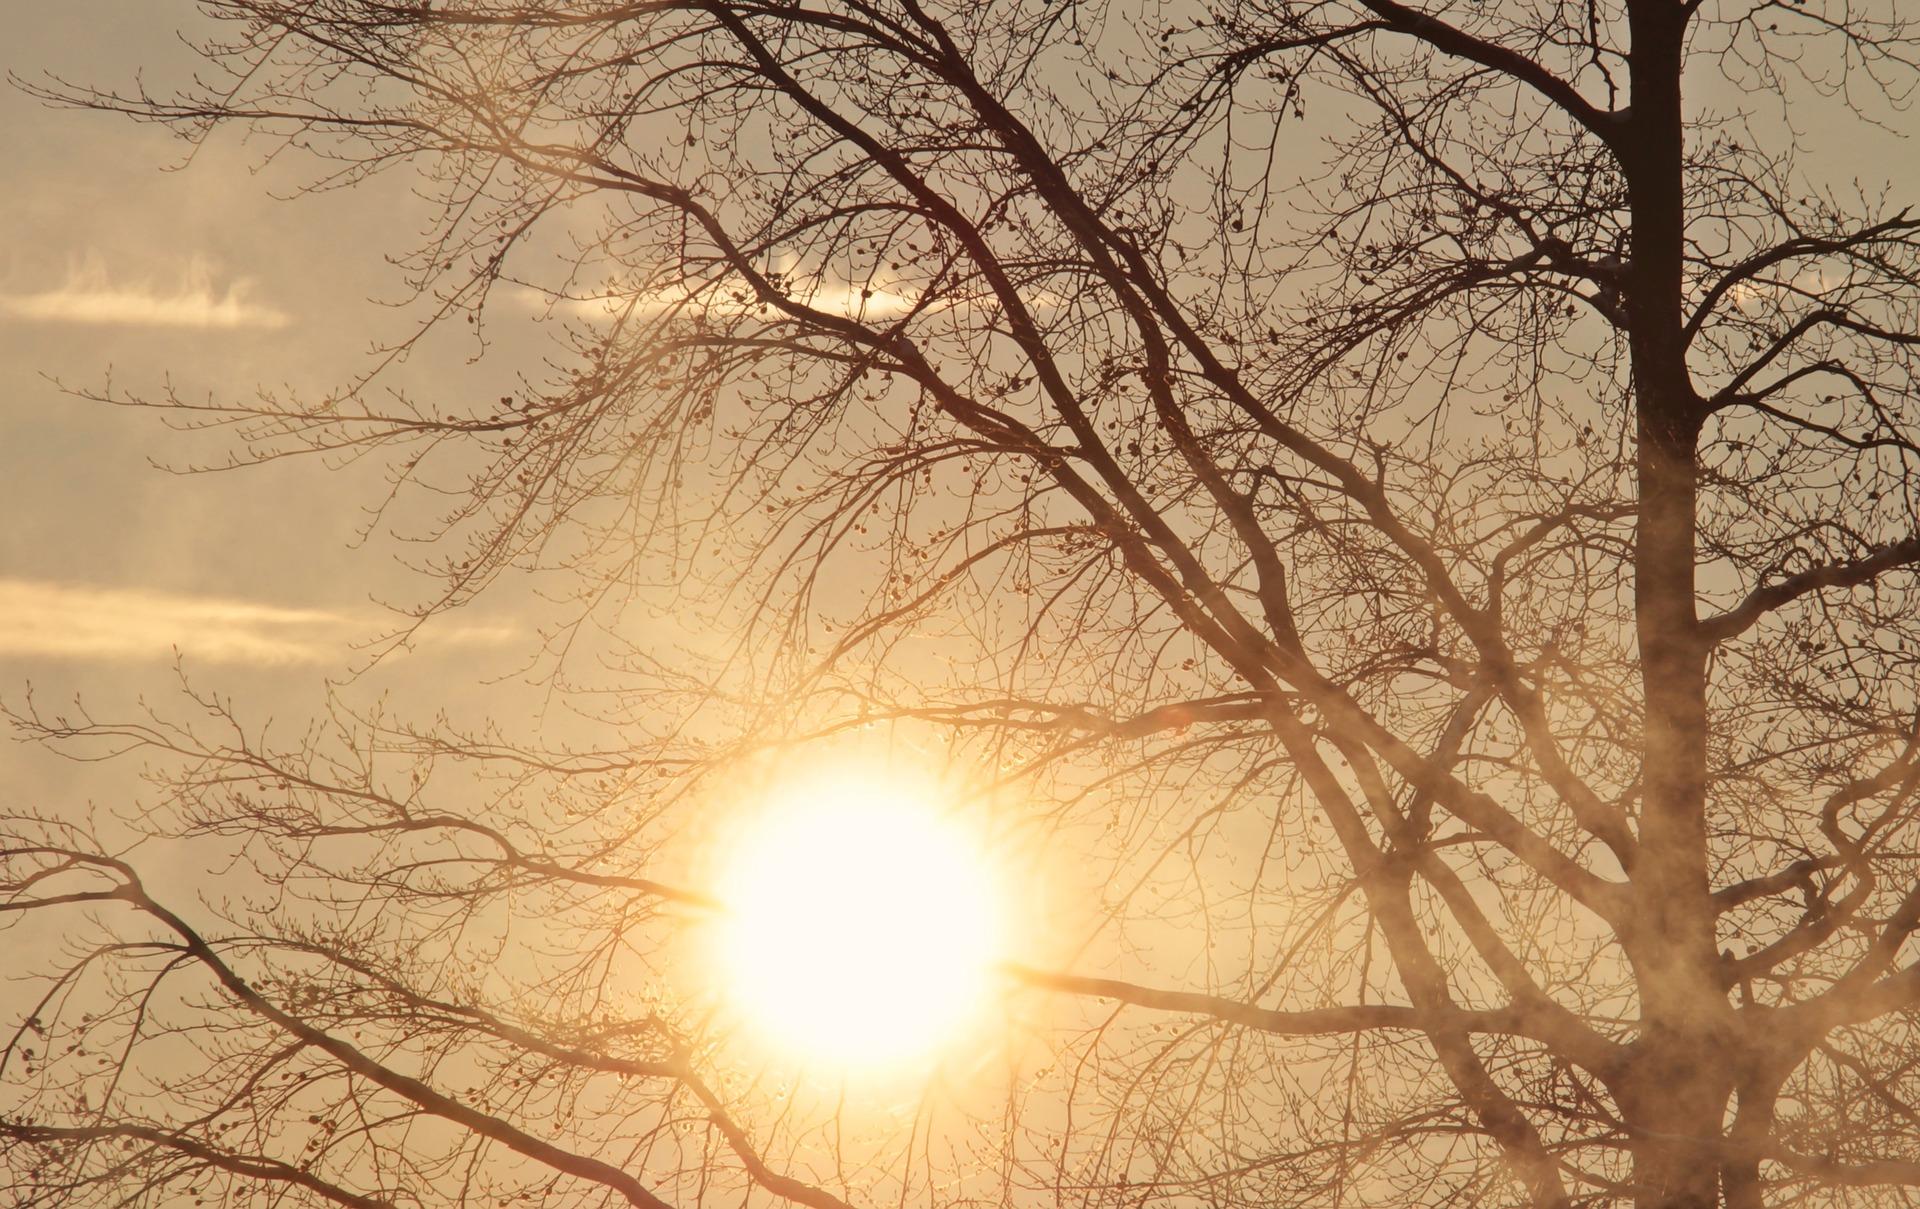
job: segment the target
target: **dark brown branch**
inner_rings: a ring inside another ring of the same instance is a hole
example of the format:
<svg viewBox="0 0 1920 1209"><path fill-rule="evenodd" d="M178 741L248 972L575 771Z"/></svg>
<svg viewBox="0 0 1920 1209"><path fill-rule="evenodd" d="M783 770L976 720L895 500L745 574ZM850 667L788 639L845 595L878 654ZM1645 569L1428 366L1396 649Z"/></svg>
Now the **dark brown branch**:
<svg viewBox="0 0 1920 1209"><path fill-rule="evenodd" d="M1886 546L1864 558L1812 568L1770 585L1755 589L1739 604L1726 612L1704 619L1701 623L1703 638L1710 643L1724 642L1746 632L1766 616L1806 596L1824 589L1854 587L1872 582L1887 571L1920 563L1920 535Z"/></svg>

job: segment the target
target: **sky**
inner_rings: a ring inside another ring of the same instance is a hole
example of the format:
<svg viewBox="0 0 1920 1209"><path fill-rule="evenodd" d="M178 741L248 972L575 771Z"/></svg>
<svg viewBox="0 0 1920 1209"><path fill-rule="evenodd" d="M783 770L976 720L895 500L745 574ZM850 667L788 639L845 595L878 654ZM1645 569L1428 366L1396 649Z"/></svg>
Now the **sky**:
<svg viewBox="0 0 1920 1209"><path fill-rule="evenodd" d="M102 709L167 689L176 647L192 670L278 714L312 711L328 683L356 666L355 644L379 634L388 617L377 602L414 600L424 584L401 567L392 541L356 539L380 487L379 469L295 458L231 473L181 475L161 470L219 461L229 449L221 435L171 432L153 415L74 398L72 388L244 401L260 389L318 394L370 368L374 347L410 331L411 312L396 306L399 275L384 257L403 252L428 216L398 173L320 195L301 195L312 163L261 164L266 150L226 130L195 152L164 130L107 114L54 109L11 87L0 89L0 231L0 542L0 698L16 701L28 681L45 701L81 692ZM204 19L184 0L69 0L12 12L0 66L13 76L124 88L141 79L158 92L193 72L198 59L178 35ZM1802 108L1792 116L1827 180L1879 176L1914 160L1904 140L1855 120ZM411 669L381 669L390 683L424 682L418 661L499 654L502 670L526 650L527 619L502 592L485 601L487 612L442 626ZM451 339L432 341L384 379L392 387L495 393L515 368L511 353L470 365L470 349ZM76 771L13 751L0 752L10 782L58 791ZM1716 84L1701 104L1751 107L1774 121L1773 104Z"/></svg>
<svg viewBox="0 0 1920 1209"><path fill-rule="evenodd" d="M399 274L385 257L404 252L428 216L397 173L342 191L301 195L310 164L260 164L266 149L226 132L193 152L161 129L102 114L48 108L16 88L0 89L0 325L0 701L18 705L28 694L53 709L78 694L104 718L175 700L175 654L200 688L231 695L251 720L274 718L296 734L336 686L358 701L389 690L418 712L466 702L465 686L512 673L532 643L537 609L511 589L436 625L421 648L354 679L363 646L391 622L380 601L413 601L427 586L399 562L399 547L378 531L362 541L366 505L380 495L379 466L296 457L228 473L169 473L226 457L227 437L170 431L155 414L75 397L74 391L244 401L259 391L319 395L371 367L376 347L408 333L414 314L395 302ZM142 73L157 91L192 71L195 57L174 34L196 16L187 0L64 0L11 13L0 68L30 82L46 73L75 83L124 88ZM68 813L89 799L122 810L139 799L135 765L69 763L27 746L0 743L0 791L14 807ZM457 330L430 342L382 380L391 387L495 397L539 334L529 327L500 354L474 366ZM1853 122L1842 137L1822 137L1819 117L1806 115L1802 127L1831 180L1893 168L1920 186L1912 148ZM513 730L536 740L571 723L528 712ZM514 700L511 683L485 695L492 710ZM194 880L196 866L164 871L178 884Z"/></svg>
<svg viewBox="0 0 1920 1209"><path fill-rule="evenodd" d="M401 566L391 540L358 540L366 503L379 497L379 469L294 458L229 473L181 474L161 470L219 461L229 449L221 435L171 432L155 415L74 398L73 388L244 401L260 389L318 394L368 369L375 347L409 332L412 313L396 306L399 275L384 257L402 252L428 217L398 173L320 195L302 195L311 163L261 165L266 149L225 130L195 152L163 130L112 115L55 109L12 87L0 88L0 231L0 551L0 699L18 703L29 683L42 703L80 695L105 714L172 691L176 648L199 685L233 693L263 716L298 718L319 709L328 686L362 663L356 649L390 620L377 601L412 601L425 585ZM159 92L194 71L197 59L178 34L203 18L184 0L69 0L12 12L0 67L26 82L46 76L122 89L140 79ZM360 693L433 684L436 661L460 659L462 672L510 669L528 648L527 600L494 593L479 613L441 624L428 646L355 686ZM1793 116L1830 181L1912 162L1904 141L1854 120L1825 137L1826 115L1803 109ZM128 770L79 767L10 744L0 749L0 783L55 800L131 792ZM435 340L384 378L393 387L494 393L515 367L511 353L471 365L468 346ZM1701 103L1772 113L1770 104L1718 85Z"/></svg>
<svg viewBox="0 0 1920 1209"><path fill-rule="evenodd" d="M303 166L259 169L263 150L226 131L199 149L117 115L49 108L14 87L0 88L0 155L14 167L0 182L0 442L0 701L57 712L77 697L99 719L193 713L181 694L175 655L195 690L230 698L244 720L296 739L336 692L360 706L379 696L416 716L485 708L520 739L563 745L589 725L515 674L534 644L539 603L507 583L474 608L436 621L417 649L363 674L364 646L394 623L381 603L417 601L427 587L384 533L361 539L367 505L381 496L380 467L297 457L222 473L170 473L227 456L229 436L171 431L156 414L75 397L74 391L245 401L261 390L318 395L370 369L380 346L410 333L414 312L395 306L399 274L385 257L402 253L429 217L398 173L339 191L302 196ZM0 51L0 67L15 77L125 87L139 75L157 92L195 67L172 30L196 17L190 3L147 0L77 0L23 10ZM138 761L75 762L0 735L0 807L63 817L136 818L149 794ZM474 389L496 397L546 337L529 323L474 365L462 332L431 341L380 380L424 395ZM217 846L143 845L138 863L156 895L192 916L208 897L251 885ZM14 964L31 966L59 946L52 913L8 933Z"/></svg>
<svg viewBox="0 0 1920 1209"><path fill-rule="evenodd" d="M155 415L74 398L73 389L244 401L260 389L318 394L368 369L376 346L411 330L386 254L401 252L419 217L402 178L380 179L348 191L300 197L301 175L260 168L261 150L226 132L195 153L165 130L112 115L50 108L11 86L0 91L0 231L0 478L0 698L17 705L30 683L37 701L56 704L78 694L107 715L172 690L175 649L198 683L238 696L262 716L310 714L392 618L379 603L414 600L422 585L399 565L392 542L357 540L380 482L377 466L331 466L303 457L229 473L169 473L225 456L225 437L170 431ZM192 5L144 0L75 0L12 12L0 67L15 76L124 87L140 76L157 89L193 70L194 58L174 32L197 19ZM423 649L360 691L426 681L433 662L525 655L524 621L503 607L443 626ZM57 810L60 800L130 792L122 770L74 766L10 744L0 751L0 783ZM390 376L391 385L459 389L469 351L431 344Z"/></svg>

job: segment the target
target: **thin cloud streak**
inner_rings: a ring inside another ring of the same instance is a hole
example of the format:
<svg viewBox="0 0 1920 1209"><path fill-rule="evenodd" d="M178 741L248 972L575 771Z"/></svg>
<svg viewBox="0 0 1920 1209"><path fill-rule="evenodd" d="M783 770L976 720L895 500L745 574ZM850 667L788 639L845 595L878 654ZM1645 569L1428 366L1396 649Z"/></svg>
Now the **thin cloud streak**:
<svg viewBox="0 0 1920 1209"><path fill-rule="evenodd" d="M353 643L375 635L393 619L377 615L285 607L240 600L183 595L136 588L114 588L0 579L0 656L111 661L171 659L175 651L202 661L264 665L337 663ZM422 633L415 645L494 645L511 639L514 632L503 626L440 624Z"/></svg>
<svg viewBox="0 0 1920 1209"><path fill-rule="evenodd" d="M222 329L277 329L290 325L292 317L274 307L250 300L252 282L239 278L218 290L210 267L198 258L190 262L175 289L162 291L149 282L115 285L102 261L93 256L69 273L68 280L56 289L25 293L0 293L0 314L31 321L75 324Z"/></svg>
<svg viewBox="0 0 1920 1209"><path fill-rule="evenodd" d="M516 286L511 296L528 312L607 322L628 315L651 318L670 312L732 316L770 313L740 277L729 277L716 281L700 281L678 289L667 287L635 294L623 294L610 284L608 293L598 295L551 292L523 284ZM831 315L871 321L895 320L913 313L934 313L972 305L966 298L950 295L926 298L919 283L898 283L877 278L862 282L839 281L823 274L812 278L798 272L798 258L784 254L775 257L768 269L775 278L786 282L796 302ZM1066 299L1048 290L1023 290L1022 301L1038 309L1052 309L1065 305Z"/></svg>

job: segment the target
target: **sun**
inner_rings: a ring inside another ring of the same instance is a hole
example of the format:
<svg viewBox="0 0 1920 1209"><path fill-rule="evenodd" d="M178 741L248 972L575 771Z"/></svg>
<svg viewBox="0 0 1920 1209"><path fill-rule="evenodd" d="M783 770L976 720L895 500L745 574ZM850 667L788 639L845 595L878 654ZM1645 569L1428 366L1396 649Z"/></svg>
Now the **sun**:
<svg viewBox="0 0 1920 1209"><path fill-rule="evenodd" d="M934 1053L962 1036L982 1008L999 941L997 897L991 872L971 834L937 807L937 797L907 778L839 773L786 783L736 840L725 857L720 882L719 955L728 1002L752 1030L790 1056L847 1069L883 1069Z"/></svg>

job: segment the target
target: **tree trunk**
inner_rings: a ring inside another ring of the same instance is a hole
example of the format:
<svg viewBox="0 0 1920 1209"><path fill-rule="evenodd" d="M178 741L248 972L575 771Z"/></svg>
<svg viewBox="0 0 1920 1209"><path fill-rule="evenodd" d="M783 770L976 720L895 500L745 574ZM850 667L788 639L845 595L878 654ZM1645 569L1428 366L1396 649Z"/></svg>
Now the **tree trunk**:
<svg viewBox="0 0 1920 1209"><path fill-rule="evenodd" d="M1635 602L1644 699L1644 756L1638 845L1630 876L1636 893L1635 917L1623 941L1639 977L1642 1034L1619 1096L1633 1136L1635 1203L1645 1209L1702 1209L1719 1204L1720 1133L1731 1084L1726 1070L1733 1020L1720 974L1706 853L1706 649L1696 615L1696 444L1703 417L1687 369L1683 330L1683 243L1686 218L1682 168L1681 69L1685 16L1667 0L1632 4L1631 135L1623 150L1634 232L1627 291L1636 414L1638 501Z"/></svg>
<svg viewBox="0 0 1920 1209"><path fill-rule="evenodd" d="M1641 1209L1709 1209L1720 1204L1721 1167L1726 1155L1721 1139L1722 1124L1733 1086L1724 1049L1684 1032L1651 1029L1638 1046L1624 1083L1617 1091L1620 1106L1632 1136L1634 1204Z"/></svg>

